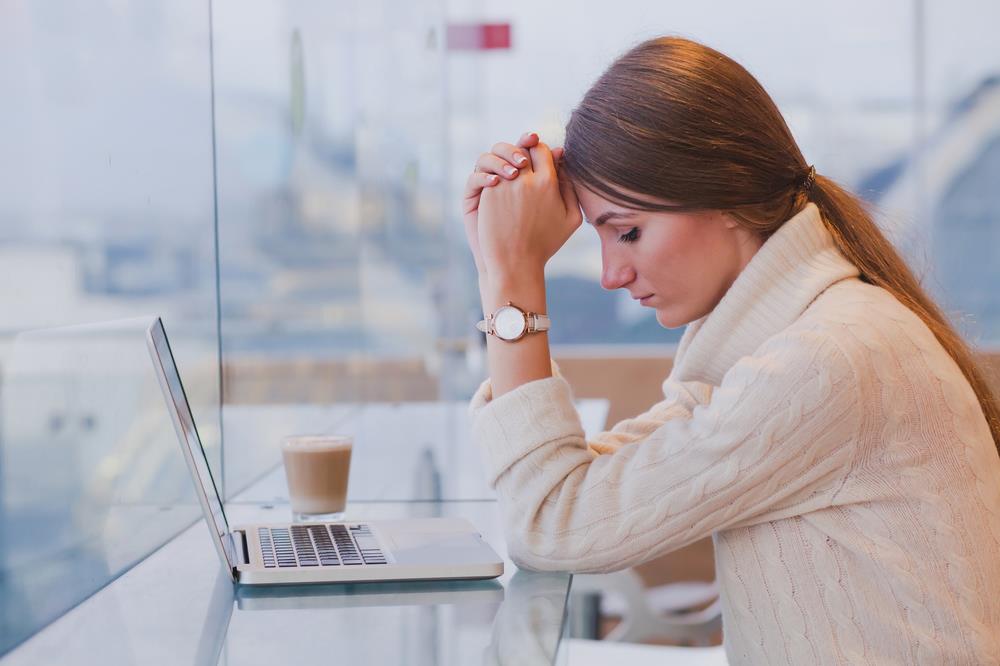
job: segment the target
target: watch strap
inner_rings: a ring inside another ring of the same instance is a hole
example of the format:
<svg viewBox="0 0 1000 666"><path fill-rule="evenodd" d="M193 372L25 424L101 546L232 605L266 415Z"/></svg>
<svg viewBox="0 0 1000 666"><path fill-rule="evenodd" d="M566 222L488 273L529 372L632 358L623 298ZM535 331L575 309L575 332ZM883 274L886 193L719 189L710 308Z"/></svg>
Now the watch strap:
<svg viewBox="0 0 1000 666"><path fill-rule="evenodd" d="M527 313L528 319L528 332L541 332L548 331L551 326L551 319L546 315L535 313Z"/></svg>

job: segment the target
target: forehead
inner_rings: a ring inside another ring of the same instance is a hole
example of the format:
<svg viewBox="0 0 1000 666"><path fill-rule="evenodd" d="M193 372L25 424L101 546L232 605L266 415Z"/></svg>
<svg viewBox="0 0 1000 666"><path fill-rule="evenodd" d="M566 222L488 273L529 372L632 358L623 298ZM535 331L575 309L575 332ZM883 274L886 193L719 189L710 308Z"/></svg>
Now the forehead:
<svg viewBox="0 0 1000 666"><path fill-rule="evenodd" d="M625 211L626 209L590 189L579 184L574 184L574 190L582 206L596 207L599 206L605 209L610 210Z"/></svg>
<svg viewBox="0 0 1000 666"><path fill-rule="evenodd" d="M574 188L581 207L587 222L593 224L600 217L609 213L616 217L628 215L636 213L635 210L627 208L608 199L584 187L577 185Z"/></svg>
<svg viewBox="0 0 1000 666"><path fill-rule="evenodd" d="M574 183L574 190L584 214L585 221L595 226L600 226L605 222L612 223L616 221L629 220L636 217L684 215L707 210L694 207L687 207L679 202L636 192L626 188L615 186L615 190L626 197L651 204L654 209L630 207L617 202L579 183Z"/></svg>

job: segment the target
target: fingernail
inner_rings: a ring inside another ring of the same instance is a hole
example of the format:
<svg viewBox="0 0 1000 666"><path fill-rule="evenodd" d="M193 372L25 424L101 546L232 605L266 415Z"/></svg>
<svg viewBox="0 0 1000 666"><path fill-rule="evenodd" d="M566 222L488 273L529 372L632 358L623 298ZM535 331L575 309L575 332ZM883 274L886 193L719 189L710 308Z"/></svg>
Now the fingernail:
<svg viewBox="0 0 1000 666"><path fill-rule="evenodd" d="M512 176L516 175L518 171L514 168L508 165L508 166L504 167L504 171L507 175Z"/></svg>
<svg viewBox="0 0 1000 666"><path fill-rule="evenodd" d="M489 183L494 184L498 184L496 183L500 180L499 179L498 177L494 175L490 175L487 179Z"/></svg>
<svg viewBox="0 0 1000 666"><path fill-rule="evenodd" d="M519 166L524 166L527 162L527 158L522 155L518 155L515 159L515 163Z"/></svg>

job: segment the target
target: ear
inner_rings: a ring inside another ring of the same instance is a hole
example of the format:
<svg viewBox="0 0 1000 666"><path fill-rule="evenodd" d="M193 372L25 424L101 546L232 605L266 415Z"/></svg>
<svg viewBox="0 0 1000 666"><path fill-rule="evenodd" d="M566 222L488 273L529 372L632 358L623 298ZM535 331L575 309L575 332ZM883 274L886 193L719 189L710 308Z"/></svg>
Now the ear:
<svg viewBox="0 0 1000 666"><path fill-rule="evenodd" d="M734 216L728 211L722 211L723 222L726 229L733 229L741 226Z"/></svg>

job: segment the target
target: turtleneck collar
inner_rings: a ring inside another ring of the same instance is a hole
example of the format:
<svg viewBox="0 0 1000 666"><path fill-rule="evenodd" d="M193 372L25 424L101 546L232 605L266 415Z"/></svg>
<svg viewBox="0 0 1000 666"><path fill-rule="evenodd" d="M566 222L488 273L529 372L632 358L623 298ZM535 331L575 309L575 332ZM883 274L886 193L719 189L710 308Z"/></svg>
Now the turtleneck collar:
<svg viewBox="0 0 1000 666"><path fill-rule="evenodd" d="M783 224L757 251L713 310L706 316L689 324L679 344L670 378L676 381L698 381L718 386L723 376L740 358L751 354L768 339L793 323L819 294L836 282L859 275L858 269L837 249L816 205L810 202L798 213Z"/></svg>

